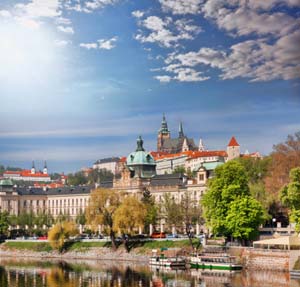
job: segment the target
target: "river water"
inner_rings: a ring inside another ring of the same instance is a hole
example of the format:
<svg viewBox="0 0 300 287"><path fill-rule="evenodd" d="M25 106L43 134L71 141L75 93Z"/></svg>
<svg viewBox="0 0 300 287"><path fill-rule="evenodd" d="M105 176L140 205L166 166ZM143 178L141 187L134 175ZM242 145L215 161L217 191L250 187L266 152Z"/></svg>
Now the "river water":
<svg viewBox="0 0 300 287"><path fill-rule="evenodd" d="M16 260L0 258L0 287L106 287L160 287L164 286L173 287L192 287L196 286L201 287L300 287L300 279L291 279L288 273L281 272L251 271L244 271L236 273L225 272L221 273L213 273L210 271L203 272L199 270L158 270L150 268L147 264L137 264L120 262L104 261L60 261Z"/></svg>

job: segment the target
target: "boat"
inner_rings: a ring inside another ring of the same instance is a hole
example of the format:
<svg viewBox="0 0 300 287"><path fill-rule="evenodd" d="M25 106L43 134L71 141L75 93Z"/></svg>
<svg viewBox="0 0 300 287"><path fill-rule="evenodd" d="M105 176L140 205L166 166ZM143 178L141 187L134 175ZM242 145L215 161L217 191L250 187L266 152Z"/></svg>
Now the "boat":
<svg viewBox="0 0 300 287"><path fill-rule="evenodd" d="M240 270L242 269L242 265L237 263L235 257L227 255L226 253L225 255L215 254L211 255L207 254L193 254L189 259L189 263L191 268L201 269L220 270Z"/></svg>
<svg viewBox="0 0 300 287"><path fill-rule="evenodd" d="M152 250L152 254L153 253L149 260L149 264L152 266L160 267L179 268L185 268L186 264L186 262L185 258L177 256L165 256L162 252L159 256L157 253L157 250Z"/></svg>

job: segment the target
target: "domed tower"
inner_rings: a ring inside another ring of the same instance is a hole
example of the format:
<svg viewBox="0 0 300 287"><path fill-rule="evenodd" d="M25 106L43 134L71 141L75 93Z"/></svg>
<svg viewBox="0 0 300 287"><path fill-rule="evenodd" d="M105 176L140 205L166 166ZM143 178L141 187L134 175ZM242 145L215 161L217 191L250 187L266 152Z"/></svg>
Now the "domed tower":
<svg viewBox="0 0 300 287"><path fill-rule="evenodd" d="M163 114L163 118L161 123L161 127L158 132L157 143L157 151L163 151L163 148L164 142L166 139L170 139L170 131L168 129L167 120L166 122L165 114Z"/></svg>
<svg viewBox="0 0 300 287"><path fill-rule="evenodd" d="M149 178L153 177L156 173L156 164L154 159L151 154L145 151L143 147L143 141L140 135L137 141L137 146L136 151L131 153L127 158L126 160L126 164L131 173L131 177L145 178Z"/></svg>

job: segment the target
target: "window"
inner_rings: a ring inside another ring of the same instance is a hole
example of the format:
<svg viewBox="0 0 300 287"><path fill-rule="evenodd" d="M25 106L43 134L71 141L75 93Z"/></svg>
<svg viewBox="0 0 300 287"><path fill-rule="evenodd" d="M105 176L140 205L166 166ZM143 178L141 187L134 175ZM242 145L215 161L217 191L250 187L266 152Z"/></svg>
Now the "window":
<svg viewBox="0 0 300 287"><path fill-rule="evenodd" d="M204 174L200 174L199 177L199 181L204 181Z"/></svg>

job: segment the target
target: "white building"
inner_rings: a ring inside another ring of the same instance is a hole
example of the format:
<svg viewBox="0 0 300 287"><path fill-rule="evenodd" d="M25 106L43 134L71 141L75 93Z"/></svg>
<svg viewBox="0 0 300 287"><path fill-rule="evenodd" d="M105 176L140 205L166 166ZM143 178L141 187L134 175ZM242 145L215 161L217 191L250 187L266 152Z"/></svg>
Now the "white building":
<svg viewBox="0 0 300 287"><path fill-rule="evenodd" d="M105 169L110 171L114 174L118 174L119 172L119 164L120 158L118 157L112 157L110 158L106 158L97 160L93 165L93 169Z"/></svg>

